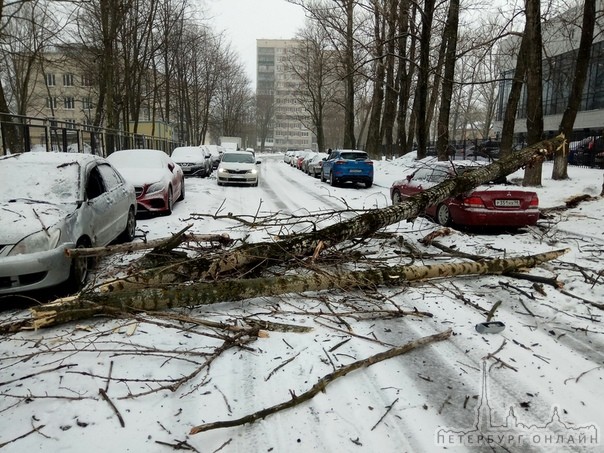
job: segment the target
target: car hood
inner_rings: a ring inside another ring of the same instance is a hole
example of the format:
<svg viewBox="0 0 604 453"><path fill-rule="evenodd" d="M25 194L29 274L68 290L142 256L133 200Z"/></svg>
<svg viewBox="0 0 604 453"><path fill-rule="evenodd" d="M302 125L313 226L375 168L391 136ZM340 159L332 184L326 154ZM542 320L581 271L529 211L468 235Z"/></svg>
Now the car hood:
<svg viewBox="0 0 604 453"><path fill-rule="evenodd" d="M12 202L2 201L0 204L0 244L13 244L25 237L36 232L53 226L69 215L76 208L75 204L60 205L36 202Z"/></svg>
<svg viewBox="0 0 604 453"><path fill-rule="evenodd" d="M122 169L117 169L126 181L135 186L142 186L146 184L151 184L162 180L166 178L166 172L162 169L145 168L139 169L127 168Z"/></svg>
<svg viewBox="0 0 604 453"><path fill-rule="evenodd" d="M257 168L255 163L248 163L228 162L221 162L220 167L225 169L232 170L249 170Z"/></svg>

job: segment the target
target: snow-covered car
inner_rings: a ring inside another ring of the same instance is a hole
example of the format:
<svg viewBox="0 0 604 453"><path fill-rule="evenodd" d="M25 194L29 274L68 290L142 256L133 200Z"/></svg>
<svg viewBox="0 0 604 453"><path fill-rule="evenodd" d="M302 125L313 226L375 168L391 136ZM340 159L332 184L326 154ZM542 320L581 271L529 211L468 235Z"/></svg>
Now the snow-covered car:
<svg viewBox="0 0 604 453"><path fill-rule="evenodd" d="M205 145L206 149L210 152L211 158L212 170L213 170L217 169L218 165L219 165L222 154L225 150L222 146L218 145Z"/></svg>
<svg viewBox="0 0 604 453"><path fill-rule="evenodd" d="M90 258L69 258L65 250L81 247L105 246L118 238L128 242L134 238L136 225L136 201L134 189L104 158L88 154L52 152L29 152L0 157L0 294L10 294L43 289L63 284L71 291L77 291L85 282L91 262Z"/></svg>
<svg viewBox="0 0 604 453"><path fill-rule="evenodd" d="M174 149L171 155L173 161L180 166L185 176L197 176L206 177L210 175L212 171L211 152L204 146L182 146Z"/></svg>
<svg viewBox="0 0 604 453"><path fill-rule="evenodd" d="M320 176L323 163L328 157L328 153L316 153L312 159L308 162L307 167L307 174L317 178Z"/></svg>
<svg viewBox="0 0 604 453"><path fill-rule="evenodd" d="M217 169L217 184L221 185L229 183L236 184L243 184L253 186L257 186L259 181L259 170L257 165L261 162L257 161L252 153L245 151L227 151L222 154L221 161Z"/></svg>
<svg viewBox="0 0 604 453"><path fill-rule="evenodd" d="M160 213L171 214L175 201L183 200L185 196L185 183L184 174L180 166L173 161L166 153L160 150L146 149L130 149L115 152L108 156L107 160L119 171L126 180L134 186L139 212Z"/></svg>
<svg viewBox="0 0 604 453"><path fill-rule="evenodd" d="M437 205L429 206L426 210L426 214L434 219L441 225L447 225L451 224L474 227L506 227L517 228L536 224L539 217L539 200L537 195L534 191L519 190L509 186L502 180L480 186L472 191L446 199ZM448 162L430 162L422 166L403 180L395 181L390 188L390 196L393 204L401 203L404 199L422 192L448 179L477 168L484 163L472 161L450 161Z"/></svg>

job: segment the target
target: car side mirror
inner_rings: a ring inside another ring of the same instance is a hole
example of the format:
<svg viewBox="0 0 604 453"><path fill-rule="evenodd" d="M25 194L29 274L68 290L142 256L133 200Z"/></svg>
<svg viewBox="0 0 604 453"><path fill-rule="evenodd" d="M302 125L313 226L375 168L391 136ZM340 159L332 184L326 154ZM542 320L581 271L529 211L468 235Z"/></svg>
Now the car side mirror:
<svg viewBox="0 0 604 453"><path fill-rule="evenodd" d="M168 168L171 172L173 171L175 167L174 164L170 163L168 164Z"/></svg>
<svg viewBox="0 0 604 453"><path fill-rule="evenodd" d="M413 176L413 175L410 174L406 176L407 181L411 181L411 180Z"/></svg>
<svg viewBox="0 0 604 453"><path fill-rule="evenodd" d="M261 164L261 162L262 161L258 160L257 159L256 164Z"/></svg>

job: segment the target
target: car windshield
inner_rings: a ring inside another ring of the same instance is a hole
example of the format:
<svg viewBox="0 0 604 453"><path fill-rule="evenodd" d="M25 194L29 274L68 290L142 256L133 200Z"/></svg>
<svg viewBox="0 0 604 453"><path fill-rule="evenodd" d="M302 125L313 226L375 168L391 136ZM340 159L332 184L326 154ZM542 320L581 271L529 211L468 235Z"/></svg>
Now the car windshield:
<svg viewBox="0 0 604 453"><path fill-rule="evenodd" d="M51 161L35 162L21 162L17 159L4 159L0 165L0 181L2 181L2 191L0 191L0 200L5 201L28 201L50 203L75 203L79 198L79 183L80 165L76 162L59 164Z"/></svg>
<svg viewBox="0 0 604 453"><path fill-rule="evenodd" d="M365 160L369 157L366 153L356 152L344 152L339 156L343 159L350 160Z"/></svg>
<svg viewBox="0 0 604 453"><path fill-rule="evenodd" d="M255 162L253 154L243 153L224 153L222 157L222 162L233 163L253 163Z"/></svg>
<svg viewBox="0 0 604 453"><path fill-rule="evenodd" d="M155 152L142 150L135 150L131 151L119 151L112 154L107 159L118 168L159 168L163 166L160 154Z"/></svg>
<svg viewBox="0 0 604 453"><path fill-rule="evenodd" d="M175 160L184 159L203 159L204 157L203 153L201 149L189 148L176 148L173 152L171 157Z"/></svg>

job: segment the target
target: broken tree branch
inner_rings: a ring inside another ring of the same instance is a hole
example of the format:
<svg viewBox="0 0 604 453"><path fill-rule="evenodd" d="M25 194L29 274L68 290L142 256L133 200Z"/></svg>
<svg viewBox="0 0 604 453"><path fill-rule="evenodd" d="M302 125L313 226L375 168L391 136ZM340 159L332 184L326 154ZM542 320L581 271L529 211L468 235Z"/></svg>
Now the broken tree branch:
<svg viewBox="0 0 604 453"><path fill-rule="evenodd" d="M295 406L311 399L319 393L325 391L326 387L337 379L346 375L358 369L367 367L385 360L394 357L407 353L421 346L437 341L445 340L451 336L453 330L450 329L430 336L423 337L405 344L401 346L393 348L362 360L356 361L337 370L323 377L309 390L299 395L292 394L292 398L287 401L256 412L235 420L227 420L203 424L193 427L190 431L191 435L210 430L243 425L248 423L252 423L273 414Z"/></svg>

